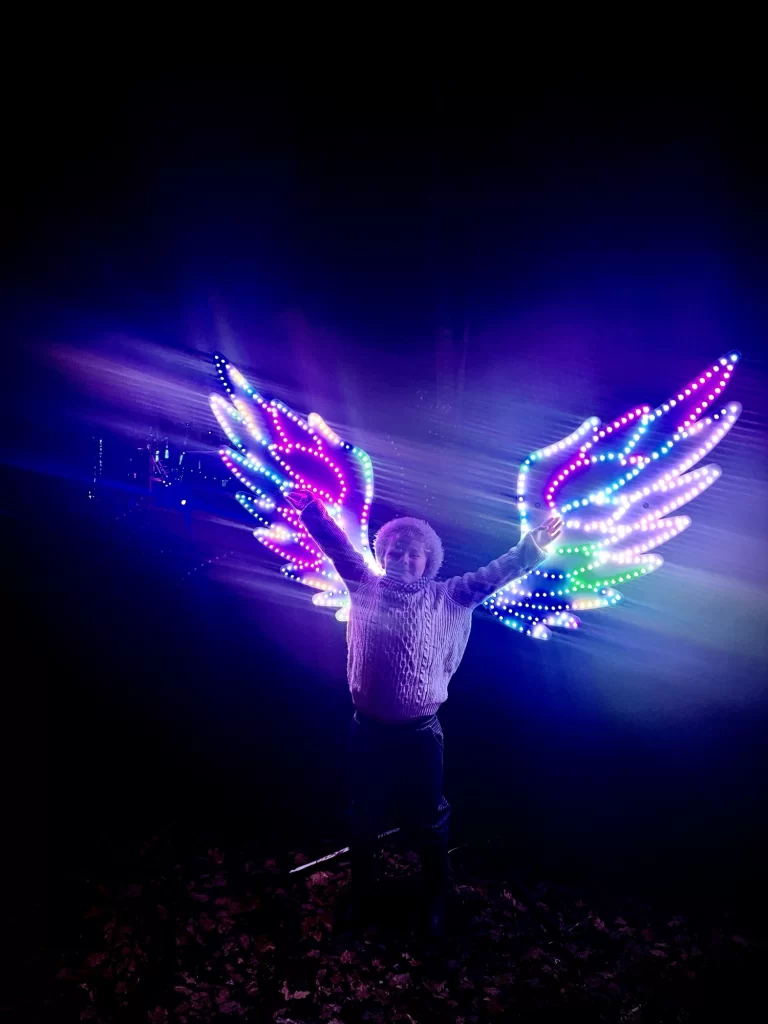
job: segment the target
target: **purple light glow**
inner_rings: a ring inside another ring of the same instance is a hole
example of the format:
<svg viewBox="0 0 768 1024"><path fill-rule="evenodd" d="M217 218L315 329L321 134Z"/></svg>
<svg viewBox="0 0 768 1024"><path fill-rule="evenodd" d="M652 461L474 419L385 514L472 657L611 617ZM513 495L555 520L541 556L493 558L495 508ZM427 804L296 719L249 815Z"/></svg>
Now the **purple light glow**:
<svg viewBox="0 0 768 1024"><path fill-rule="evenodd" d="M484 602L487 610L505 625L536 639L549 639L551 628L573 630L581 624L574 612L612 607L623 599L616 587L660 569L664 559L652 552L690 526L689 516L672 514L712 485L721 476L718 466L696 466L717 445L736 421L742 408L735 402L702 414L727 385L739 356L735 353L704 371L675 397L656 407L635 405L602 428L594 416L564 438L530 454L519 469L517 506L523 535L528 531L530 504L560 512L566 526L563 540L552 552L552 562L511 583ZM261 398L237 369L221 357L216 357L218 375L231 401L213 393L210 406L234 447L219 449L224 464L257 498L238 492L238 502L263 525L253 531L258 540L284 561L283 574L316 590L312 603L337 609L336 618L346 620L349 596L330 562L314 544L291 505L279 503L281 494L296 486L316 492L375 571L382 572L370 549L367 530L373 491L373 468L368 454L344 441L314 412L305 420L278 401ZM613 476L589 494L569 497L566 492L589 473L611 468ZM714 378L720 380L704 400L694 397L688 409L684 397ZM275 492L275 501L252 481L256 475ZM279 520L266 519L258 510L278 512ZM672 409L677 426L663 430ZM645 470L658 463L651 476Z"/></svg>

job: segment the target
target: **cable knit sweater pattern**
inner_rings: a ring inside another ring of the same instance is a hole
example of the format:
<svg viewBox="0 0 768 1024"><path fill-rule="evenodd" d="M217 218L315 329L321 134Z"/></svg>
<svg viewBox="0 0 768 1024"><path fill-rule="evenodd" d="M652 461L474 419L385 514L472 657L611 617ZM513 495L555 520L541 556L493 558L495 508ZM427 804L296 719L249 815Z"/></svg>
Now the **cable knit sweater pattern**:
<svg viewBox="0 0 768 1024"><path fill-rule="evenodd" d="M355 706L365 714L385 722L399 722L435 713L447 697L448 683L458 667L468 643L474 608L499 589L533 569L547 556L528 533L521 542L481 569L442 581L424 578L408 584L371 572L346 535L317 499L304 508L301 521L349 588L351 604L347 630L347 664L349 689Z"/></svg>

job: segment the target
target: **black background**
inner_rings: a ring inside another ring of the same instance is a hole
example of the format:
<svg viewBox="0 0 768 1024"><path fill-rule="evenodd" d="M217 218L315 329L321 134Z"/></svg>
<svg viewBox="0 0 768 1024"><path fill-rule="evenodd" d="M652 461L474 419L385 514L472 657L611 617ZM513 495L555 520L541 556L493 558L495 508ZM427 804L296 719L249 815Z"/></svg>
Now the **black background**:
<svg viewBox="0 0 768 1024"><path fill-rule="evenodd" d="M365 399L385 414L394 399L406 407L418 386L439 403L440 338L479 323L473 366L492 358L495 325L551 303L583 325L607 321L578 353L605 388L603 413L637 391L620 331L638 323L640 355L671 348L683 368L659 378L659 398L686 372L735 345L752 359L745 383L753 452L764 446L761 284L764 268L761 135L748 59L733 77L708 64L616 60L601 68L492 59L454 68L431 53L412 60L285 62L240 73L196 65L162 71L135 61L40 61L8 114L10 184L5 193L10 318L6 335L5 527L11 614L6 677L7 794L20 813L13 853L26 866L99 864L113 845L138 839L172 819L198 831L231 830L307 842L333 834L340 806L344 738L349 710L340 630L301 608L286 611L280 630L308 632L305 658L292 658L267 611L263 618L226 579L207 577L180 590L176 582L196 561L162 515L136 527L84 506L81 456L88 396L45 361L48 345L73 343L120 358L115 333L138 336L186 356L222 347L213 325L225 318L238 360L262 370L266 356L249 338L250 324L271 319L292 329L292 352L338 381L362 380ZM606 714L588 666L624 658L620 626L576 665L524 648L479 622L443 715L447 744L446 782L461 839L506 838L524 860L570 876L627 872L647 886L679 886L753 902L751 887L763 859L765 697L720 711L694 690L688 710L657 718L650 705L624 719ZM656 341L658 324L714 294L726 329L722 350L691 335ZM723 649L703 671L726 687L759 687L761 639L753 629L749 663ZM752 564L766 561L757 489L749 493ZM509 356L547 378L550 339ZM637 635L627 638L637 679L656 668ZM497 669L510 665L518 697L500 696ZM281 366L286 381L310 390L310 376ZM192 389L211 390L203 362ZM568 415L593 412L574 399ZM266 369L279 380L278 357Z"/></svg>

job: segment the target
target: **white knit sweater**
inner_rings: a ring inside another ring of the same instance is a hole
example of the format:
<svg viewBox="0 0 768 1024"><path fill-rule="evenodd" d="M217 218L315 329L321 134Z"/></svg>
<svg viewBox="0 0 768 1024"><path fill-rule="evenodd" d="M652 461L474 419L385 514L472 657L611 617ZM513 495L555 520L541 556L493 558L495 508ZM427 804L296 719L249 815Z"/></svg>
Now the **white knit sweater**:
<svg viewBox="0 0 768 1024"><path fill-rule="evenodd" d="M351 602L347 631L349 689L355 706L365 714L386 722L398 722L435 713L447 697L448 683L460 664L470 635L473 609L497 590L531 570L545 558L547 553L537 546L530 533L516 546L479 570L442 581L424 578L408 584L370 572L361 556L318 500L314 500L303 510L302 521L349 589Z"/></svg>

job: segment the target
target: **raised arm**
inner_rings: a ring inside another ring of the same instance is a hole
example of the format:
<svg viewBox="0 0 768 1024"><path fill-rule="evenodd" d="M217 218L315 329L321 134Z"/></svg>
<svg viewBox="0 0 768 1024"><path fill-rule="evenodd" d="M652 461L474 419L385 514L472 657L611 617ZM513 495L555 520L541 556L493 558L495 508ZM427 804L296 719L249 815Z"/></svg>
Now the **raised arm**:
<svg viewBox="0 0 768 1024"><path fill-rule="evenodd" d="M348 587L355 587L369 577L369 571L362 556L352 545L344 532L326 511L323 505L311 491L291 491L286 493L286 497L299 512L303 524L322 551L333 564L336 571Z"/></svg>
<svg viewBox="0 0 768 1024"><path fill-rule="evenodd" d="M561 520L557 517L553 517L537 528L526 534L519 544L512 548L495 560L473 572L451 578L445 582L446 590L453 600L466 607L475 607L496 591L529 572L547 557L546 546L559 536L562 526Z"/></svg>

